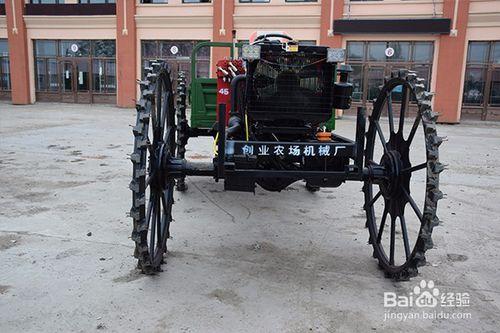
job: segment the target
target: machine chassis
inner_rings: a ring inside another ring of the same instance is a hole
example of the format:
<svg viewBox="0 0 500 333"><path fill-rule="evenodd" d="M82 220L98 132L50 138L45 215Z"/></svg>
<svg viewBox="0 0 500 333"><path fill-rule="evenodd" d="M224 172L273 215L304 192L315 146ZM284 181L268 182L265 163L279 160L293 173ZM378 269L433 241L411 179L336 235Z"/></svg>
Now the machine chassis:
<svg viewBox="0 0 500 333"><path fill-rule="evenodd" d="M188 176L211 176L217 181L224 180L225 190L254 192L256 178L287 178L294 181L303 179L321 187L336 187L346 181L360 181L364 183L366 222L370 234L369 242L374 248L373 254L388 277L400 280L417 275L417 267L425 263L425 251L432 247L431 230L440 222L436 216L437 202L444 196L439 190L439 173L445 168L439 161L438 148L444 139L436 136L435 123L438 115L431 110L430 101L432 94L426 92L421 81L414 72L404 71L395 72L387 81L375 103L366 132L366 109L358 107L355 141L334 135L329 143L317 141L299 142L275 142L230 140L226 138L226 104L218 104L217 154L211 163L188 162L185 157L185 147L190 137L213 134L212 130L189 128L186 117L186 85L182 75L178 78L177 107L173 106L173 94L169 68L166 62L157 59L148 67L146 80L140 82L141 98L137 105L137 123L134 129L133 177L130 187L133 193L133 202L131 213L134 223L132 238L136 244L135 256L138 260L138 267L145 273L153 273L161 270L172 220L173 188L176 180L178 192L188 189L184 179ZM255 159L260 157L252 152L260 146L298 148L298 159L305 157L305 147L312 147L315 153L319 154L319 147L328 147L334 154L330 158L343 167L339 170L320 169L278 170L255 168ZM423 208L419 208L410 194L411 173L424 169L427 175L426 195ZM421 124L424 130L424 138L427 148L426 161L419 164L410 164L410 146L416 131ZM412 250L409 243L404 217L404 206L411 206L421 224ZM399 129L395 130L391 94L396 86L403 86L403 99L399 116ZM406 260L401 264L395 262L395 232L397 219L401 224ZM403 139L402 132L411 99L415 99L419 108L408 139ZM385 249L380 240L388 215L391 221L390 249ZM387 142L380 129L381 113L386 107L391 134ZM381 220L375 217L372 206L381 196L386 204ZM373 147L377 136L383 144L384 152L379 162L374 162ZM373 186L379 186L379 191L374 194Z"/></svg>

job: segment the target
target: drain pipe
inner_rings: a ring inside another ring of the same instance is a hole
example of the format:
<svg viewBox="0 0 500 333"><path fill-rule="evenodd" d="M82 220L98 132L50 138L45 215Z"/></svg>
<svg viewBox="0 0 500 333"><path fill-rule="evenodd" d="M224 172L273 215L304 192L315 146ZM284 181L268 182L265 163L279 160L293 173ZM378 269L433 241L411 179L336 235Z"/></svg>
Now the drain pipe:
<svg viewBox="0 0 500 333"><path fill-rule="evenodd" d="M454 0L454 11L452 28L450 31L450 36L453 37L457 37L458 33L458 30L456 29L457 25L458 11L459 0Z"/></svg>

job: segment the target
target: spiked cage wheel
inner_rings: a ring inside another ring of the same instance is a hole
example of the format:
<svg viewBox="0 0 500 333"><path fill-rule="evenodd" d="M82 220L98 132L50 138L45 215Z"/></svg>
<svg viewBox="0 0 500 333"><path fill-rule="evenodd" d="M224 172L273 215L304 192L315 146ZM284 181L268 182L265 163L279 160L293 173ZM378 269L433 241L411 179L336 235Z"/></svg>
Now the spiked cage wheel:
<svg viewBox="0 0 500 333"><path fill-rule="evenodd" d="M185 158L186 147L189 137L188 128L188 123L186 115L187 102L186 101L187 94L186 81L186 74L181 70L178 74L177 83L177 106L176 110L177 122L177 150L176 157L181 159ZM185 182L185 177L182 177L176 180L176 191L183 192L187 190L187 185Z"/></svg>
<svg viewBox="0 0 500 333"><path fill-rule="evenodd" d="M170 235L169 229L172 218L173 193L175 184L174 178L168 174L166 166L171 156L175 156L176 146L176 125L175 120L174 97L168 64L160 60L150 62L149 67L145 68L146 78L140 82L141 97L136 106L137 113L136 124L133 128L134 140L134 150L131 158L133 165L133 176L130 186L132 193L132 202L131 215L133 219L133 227L132 238L135 243L135 256L138 260L138 268L148 275L161 270L161 265L167 249L166 243Z"/></svg>
<svg viewBox="0 0 500 333"><path fill-rule="evenodd" d="M405 280L418 274L417 267L426 264L425 251L433 247L431 235L434 227L440 223L436 215L438 200L444 196L439 189L439 174L445 168L439 161L438 149L444 138L437 137L435 124L438 114L432 111L431 106L432 94L425 91L424 80L417 77L416 73L402 70L392 75L381 89L370 116L365 155L365 166L369 169L382 165L386 171L383 177L368 177L363 186L367 224L370 236L368 241L373 247L373 256L377 259L386 276L398 280ZM415 119L408 119L410 109L416 109ZM393 99L399 99L398 104L393 103Z"/></svg>

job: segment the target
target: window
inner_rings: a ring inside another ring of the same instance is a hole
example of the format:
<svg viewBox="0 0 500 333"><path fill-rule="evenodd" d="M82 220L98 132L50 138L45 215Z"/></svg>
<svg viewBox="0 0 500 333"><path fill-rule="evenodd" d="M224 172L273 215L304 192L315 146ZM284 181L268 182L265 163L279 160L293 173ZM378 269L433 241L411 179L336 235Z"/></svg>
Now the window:
<svg viewBox="0 0 500 333"><path fill-rule="evenodd" d="M183 0L183 3L209 3L212 1L210 0Z"/></svg>
<svg viewBox="0 0 500 333"><path fill-rule="evenodd" d="M500 107L500 70L498 69L497 69L492 72L491 77L491 84L490 101L490 105L497 107Z"/></svg>
<svg viewBox="0 0 500 333"><path fill-rule="evenodd" d="M31 0L30 3L33 4L64 4L65 0Z"/></svg>
<svg viewBox="0 0 500 333"><path fill-rule="evenodd" d="M90 41L83 40L75 41L68 40L60 41L60 56L67 57L86 57L90 55Z"/></svg>
<svg viewBox="0 0 500 333"><path fill-rule="evenodd" d="M116 3L116 0L79 0L79 3L84 4L103 4L112 3L112 4Z"/></svg>
<svg viewBox="0 0 500 333"><path fill-rule="evenodd" d="M99 93L112 93L116 92L116 65L115 60L95 59L92 62L93 66L92 71L93 88L94 92Z"/></svg>
<svg viewBox="0 0 500 333"><path fill-rule="evenodd" d="M168 3L168 0L141 0L141 3L147 4L162 3Z"/></svg>
<svg viewBox="0 0 500 333"><path fill-rule="evenodd" d="M368 60L371 61L381 61L379 62L385 61L386 57L385 54L385 50L387 47L386 42L372 42L368 43Z"/></svg>
<svg viewBox="0 0 500 333"><path fill-rule="evenodd" d="M496 41L493 46L492 61L495 64L500 64L500 41Z"/></svg>
<svg viewBox="0 0 500 333"><path fill-rule="evenodd" d="M489 43L487 42L471 42L469 45L468 51L467 62L470 63L486 63L488 60L489 47Z"/></svg>
<svg viewBox="0 0 500 333"><path fill-rule="evenodd" d="M8 46L8 39L0 39L0 90L11 90L10 71L9 53Z"/></svg>
<svg viewBox="0 0 500 333"><path fill-rule="evenodd" d="M387 61L392 62L406 62L410 61L410 42L389 42L387 46L391 48L395 51L394 52L393 56L389 57L387 57Z"/></svg>
<svg viewBox="0 0 500 333"><path fill-rule="evenodd" d="M271 0L239 0L240 3L267 3Z"/></svg>
<svg viewBox="0 0 500 333"><path fill-rule="evenodd" d="M316 2L319 0L285 0L285 2Z"/></svg>
<svg viewBox="0 0 500 333"><path fill-rule="evenodd" d="M159 59L165 59L168 63L172 71L172 78L176 77L178 71L180 70L185 71L188 85L190 82L191 62L190 57L195 45L202 41L192 40L162 40L158 41L144 40L141 43L141 48L142 70L148 65L149 61ZM196 73L197 77L209 77L210 59L210 47L203 47L197 52ZM142 72L140 76L144 77L144 72Z"/></svg>
<svg viewBox="0 0 500 333"><path fill-rule="evenodd" d="M97 41L93 41L93 56L96 57L115 57L116 53L116 49L115 42L114 40L99 40Z"/></svg>
<svg viewBox="0 0 500 333"><path fill-rule="evenodd" d="M350 81L353 85L353 100L366 102L374 99L378 96L379 88L383 83L384 77L390 75L391 71L404 68L413 70L417 72L419 77L425 78L428 85L431 77L432 62L434 49L433 42L399 41L381 42L383 41L349 41L347 44L347 63L351 65L353 71L350 75ZM396 92L392 100L397 101L402 97Z"/></svg>
<svg viewBox="0 0 500 333"><path fill-rule="evenodd" d="M484 91L486 80L486 68L475 68L472 66L466 69L465 75L464 88L463 103L469 105L482 105L484 100Z"/></svg>
<svg viewBox="0 0 500 333"><path fill-rule="evenodd" d="M9 56L8 41L7 39L0 39L0 56L3 57L7 57Z"/></svg>
<svg viewBox="0 0 500 333"><path fill-rule="evenodd" d="M37 92L58 92L62 90L66 90L70 91L73 89L71 85L72 68L74 67L78 72L82 72L84 76L82 80L77 80L76 87L77 91L86 91L90 88L93 93L112 94L116 92L116 46L114 40L65 40L61 41L55 40L37 40L34 42L35 64L35 79ZM64 63L72 65L65 69L63 67Z"/></svg>
<svg viewBox="0 0 500 333"><path fill-rule="evenodd" d="M463 105L468 106L474 106L483 108L482 118L485 119L488 107L500 107L500 41L471 41L468 47L467 62L464 81L463 101Z"/></svg>
<svg viewBox="0 0 500 333"><path fill-rule="evenodd" d="M347 49L347 60L355 61L359 60L360 61L364 60L365 54L365 43L363 42L349 42Z"/></svg>
<svg viewBox="0 0 500 333"><path fill-rule="evenodd" d="M51 56L55 57L57 54L57 42L52 40L37 40L35 46L35 55L38 56Z"/></svg>

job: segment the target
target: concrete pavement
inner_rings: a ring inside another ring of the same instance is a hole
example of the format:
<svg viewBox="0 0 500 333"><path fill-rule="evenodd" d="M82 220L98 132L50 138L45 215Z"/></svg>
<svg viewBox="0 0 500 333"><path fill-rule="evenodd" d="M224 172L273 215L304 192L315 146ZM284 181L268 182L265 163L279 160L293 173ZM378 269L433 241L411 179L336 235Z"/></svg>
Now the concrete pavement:
<svg viewBox="0 0 500 333"><path fill-rule="evenodd" d="M450 166L440 179L447 198L440 202L439 217L445 222L433 232L436 248L427 252L428 264L420 269L420 275L409 282L394 282L384 278L371 254L365 223L361 183L348 183L336 189L324 189L314 194L308 193L300 182L279 193L270 193L258 188L255 194L224 192L223 185L207 178L188 178L189 192L175 195L173 237L164 272L156 276L144 276L135 271L130 217L125 216L130 207L131 196L129 188L131 164L126 155L132 152L132 135L129 125L134 122L134 111L104 106L45 104L18 106L2 103L0 107L0 259L3 265L0 274L0 332L320 332L391 332L410 331L431 332L500 332L500 258L498 254L500 247L500 123L465 123L453 126L438 125L438 134L448 136L449 141L442 146L441 160ZM471 318L461 319L440 318L399 320L385 318L384 291L407 296L422 279L433 280L440 293L470 293L470 307L447 309L453 313L470 313ZM194 159L205 159L211 157L211 141L206 138L190 140L188 153ZM347 118L338 122L338 133L354 138L354 120Z"/></svg>

